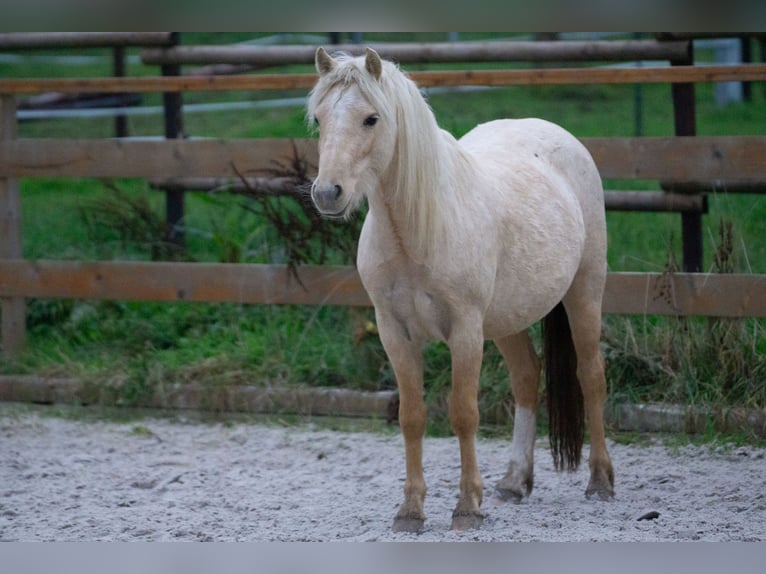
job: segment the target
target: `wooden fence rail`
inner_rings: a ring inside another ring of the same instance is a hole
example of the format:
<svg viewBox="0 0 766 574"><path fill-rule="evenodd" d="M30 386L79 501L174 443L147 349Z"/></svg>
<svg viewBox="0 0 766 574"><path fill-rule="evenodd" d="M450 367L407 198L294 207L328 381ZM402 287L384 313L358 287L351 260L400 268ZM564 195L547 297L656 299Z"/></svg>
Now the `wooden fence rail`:
<svg viewBox="0 0 766 574"><path fill-rule="evenodd" d="M33 33L25 32L23 33L0 33L0 49L7 50L24 50L70 48L98 48L161 46L167 46L171 44L172 32L55 32Z"/></svg>
<svg viewBox="0 0 766 574"><path fill-rule="evenodd" d="M737 81L766 81L766 64L743 64L741 65L622 68L564 68L441 71L413 71L408 74L420 87L545 85L560 85L662 83L674 84ZM0 79L0 94L36 94L52 92L71 93L142 93L200 91L233 91L311 89L318 78L312 73L302 74L268 74L220 76L208 76L89 78Z"/></svg>
<svg viewBox="0 0 766 574"><path fill-rule="evenodd" d="M150 179L150 186L155 189L165 189L169 188L182 189L187 192L211 192L224 191L247 194L253 197L291 197L295 199L306 199L306 188L300 185L306 182L297 177L274 177L264 176L250 177L244 176L238 179L222 177L190 177ZM605 206L607 210L681 213L688 212L707 213L706 195L696 193L690 194L649 191L619 191L605 190Z"/></svg>
<svg viewBox="0 0 766 574"><path fill-rule="evenodd" d="M0 260L0 297L21 297L186 302L230 302L248 304L290 304L366 306L372 305L353 266L319 266L309 265L292 268L282 265L202 263L94 262L27 260ZM698 315L724 317L766 317L766 275L667 273L609 273L602 311L615 314Z"/></svg>
<svg viewBox="0 0 766 574"><path fill-rule="evenodd" d="M259 139L225 140L218 139L145 141L110 139L35 139L0 140L0 177L143 177L147 178L222 177L238 178L241 174L255 176L274 168L273 160L289 160L295 153L310 164L317 165L316 139ZM668 181L710 181L711 189L715 180L766 181L766 136L699 136L701 137L585 138L581 140L590 151L604 178L629 179L660 179Z"/></svg>
<svg viewBox="0 0 766 574"><path fill-rule="evenodd" d="M376 43L334 45L330 47L332 52L342 51L354 55L362 55L366 46L373 48L384 58L404 63L487 62L553 62L558 61L581 62L591 61L678 60L688 57L690 47L687 41L628 40L584 41L511 41L490 42ZM261 67L294 64L313 64L316 45L259 46L238 44L213 46L180 46L163 49L144 49L141 54L142 62L152 65L174 64L185 65L208 65L212 64L245 65Z"/></svg>

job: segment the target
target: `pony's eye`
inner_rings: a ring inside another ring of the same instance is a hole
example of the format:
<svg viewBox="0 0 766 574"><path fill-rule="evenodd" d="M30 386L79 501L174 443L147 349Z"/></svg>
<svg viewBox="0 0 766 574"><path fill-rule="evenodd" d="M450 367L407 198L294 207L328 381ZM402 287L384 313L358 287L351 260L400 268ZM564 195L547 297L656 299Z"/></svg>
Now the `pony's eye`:
<svg viewBox="0 0 766 574"><path fill-rule="evenodd" d="M365 119L363 123L365 127L371 127L375 126L379 118L377 115L371 115Z"/></svg>

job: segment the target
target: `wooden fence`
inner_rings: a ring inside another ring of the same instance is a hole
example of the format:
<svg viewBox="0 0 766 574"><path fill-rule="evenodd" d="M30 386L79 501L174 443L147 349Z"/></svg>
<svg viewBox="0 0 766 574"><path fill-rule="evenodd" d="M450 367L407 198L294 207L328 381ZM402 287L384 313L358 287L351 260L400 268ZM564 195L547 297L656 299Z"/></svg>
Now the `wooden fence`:
<svg viewBox="0 0 766 574"><path fill-rule="evenodd" d="M514 41L426 43L377 43L372 45L384 56L402 63L467 62L622 62L636 60L666 61L675 66L693 64L692 35L664 33L650 39L595 41ZM42 34L0 34L0 47L30 49L60 45L86 48L114 44L116 76L124 75L124 46L142 46L141 58L148 65L159 65L163 76L182 76L182 65L197 64L205 66L185 73L200 75L235 73L278 65L312 63L314 45L272 46L239 44L218 46L179 45L179 33L159 32L155 33L58 33L48 37ZM686 181L684 195L674 194L676 182L662 182L663 194L606 194L606 209L654 211L673 211L681 214L682 267L686 271L702 270L702 215L708 211L703 188L690 187ZM577 69L563 72L519 75L509 78L501 74L486 75L476 72L439 80L440 84L432 84L433 78L418 78L423 86L479 84L484 85L508 85L514 83L570 83L580 77ZM183 230L185 181L175 179L171 182L155 181L154 185L166 193L166 241L180 252L184 249L185 239ZM684 82L678 79L671 84L676 135L690 136L696 133L694 81ZM179 89L163 93L166 138L178 138L184 135L182 94ZM665 81L660 77L645 79L630 73L622 80L611 70L602 70L601 74L588 73L582 82ZM115 121L117 136L127 135L127 118L117 114ZM754 39L763 42L764 34L752 33L738 34L745 47ZM359 54L363 47L358 44L334 45L336 50ZM283 76L276 76L273 87L288 87ZM740 182L717 182L729 191ZM747 80L745 70L729 70ZM297 81L303 83L314 82L311 77Z"/></svg>
<svg viewBox="0 0 766 574"><path fill-rule="evenodd" d="M225 301L273 304L370 305L353 267L299 267L297 280L285 266L236 264L34 261L23 259L19 177L141 177L151 179L236 178L270 167L272 159L292 156L295 145L299 154L316 163L316 143L312 140L182 140L148 141L16 138L16 96L44 92L182 92L192 90L244 90L310 88L317 78L312 74L268 74L247 76L62 79L0 79L0 297L2 301L2 348L5 355L18 353L25 341L25 297L170 301ZM744 190L766 180L766 136L731 136L723 137L583 138L604 178L649 179L714 187L716 181L733 181ZM766 275L716 275L693 273L655 274L609 273L604 308L607 313L766 317ZM766 81L766 65L606 69L601 68L419 72L410 74L421 86L623 83L669 83L674 85L737 80ZM699 210L673 194L639 192L656 202L656 209ZM614 192L614 201L631 202L631 192Z"/></svg>
<svg viewBox="0 0 766 574"><path fill-rule="evenodd" d="M170 32L47 32L45 33L0 33L0 50L25 51L72 48L80 50L99 48L110 48L112 52L112 68L114 77L122 77L126 75L126 49L133 47L141 48L152 47L173 47L177 42L177 35ZM118 114L114 117L115 125L115 136L125 138L128 134L126 115ZM82 103L82 95L69 93L65 96L61 94L54 95L63 107L77 102ZM131 101L131 94L119 94L112 98L112 102L117 98L122 98L122 103ZM100 100L96 99L89 102L93 106ZM44 103L50 105L50 100Z"/></svg>
<svg viewBox="0 0 766 574"><path fill-rule="evenodd" d="M665 61L674 66L690 66L693 62L693 35L665 33L648 39L597 41L517 41L427 43L381 43L372 45L385 57L403 63L484 62L564 62L570 65L575 62L623 62L637 60ZM671 85L675 132L679 136L696 136L695 90L694 79L685 80L668 70L666 79L656 75L649 79L641 79L641 74L625 73L605 70L580 75L578 69L563 71L507 75L501 74L484 75L475 71L463 76L455 75L439 84L431 84L435 76L416 76L422 86L466 85L475 82L481 85L509 85L513 83L538 84L578 83L577 77L583 78L580 83L607 83L669 81ZM287 64L310 64L313 57L314 46L257 46L256 45L200 46L179 45L143 49L142 58L145 63L177 67L192 64L207 66L204 73L229 73ZM621 209L680 212L681 225L682 265L685 271L702 271L702 216L707 210L703 190L686 188L687 195L696 193L695 197L682 198L656 194L652 197L636 195L628 200L628 195L607 194L607 209ZM355 54L361 53L363 47L358 44L335 45L335 49ZM763 33L744 33L739 36L747 47L752 39L758 39L763 47ZM662 190L672 193L676 182L662 182ZM721 182L724 187L731 190L733 182ZM746 86L751 86L748 78L740 77ZM168 190L178 195L178 187Z"/></svg>

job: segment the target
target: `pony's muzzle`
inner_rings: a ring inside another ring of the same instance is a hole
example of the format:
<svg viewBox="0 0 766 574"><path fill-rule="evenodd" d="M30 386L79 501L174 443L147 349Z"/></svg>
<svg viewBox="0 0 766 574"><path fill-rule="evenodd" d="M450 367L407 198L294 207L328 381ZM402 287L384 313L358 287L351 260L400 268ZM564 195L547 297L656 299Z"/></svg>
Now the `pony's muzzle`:
<svg viewBox="0 0 766 574"><path fill-rule="evenodd" d="M343 187L337 184L329 184L321 186L315 185L312 189L312 200L319 211L324 214L332 216L341 216L346 206L338 202L343 194Z"/></svg>

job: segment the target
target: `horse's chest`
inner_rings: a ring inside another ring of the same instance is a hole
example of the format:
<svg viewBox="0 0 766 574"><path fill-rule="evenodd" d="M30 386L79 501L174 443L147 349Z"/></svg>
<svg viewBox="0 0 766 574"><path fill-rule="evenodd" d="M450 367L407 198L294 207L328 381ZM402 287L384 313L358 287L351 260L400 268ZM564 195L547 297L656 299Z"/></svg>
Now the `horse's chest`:
<svg viewBox="0 0 766 574"><path fill-rule="evenodd" d="M376 299L376 303L383 311L387 311L403 330L409 340L430 339L448 340L451 332L451 316L450 307L436 289L429 289L428 285L414 285L408 277L401 277L389 283Z"/></svg>
<svg viewBox="0 0 766 574"><path fill-rule="evenodd" d="M451 333L451 315L449 307L439 295L427 291L417 290L413 295L412 301L413 315L414 321L425 336L433 339L448 340Z"/></svg>

